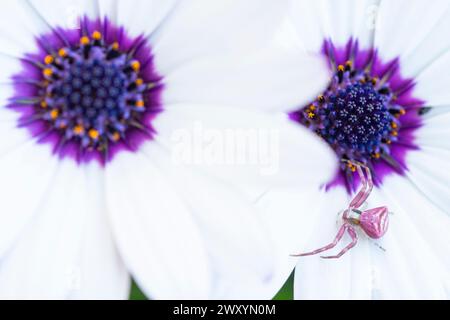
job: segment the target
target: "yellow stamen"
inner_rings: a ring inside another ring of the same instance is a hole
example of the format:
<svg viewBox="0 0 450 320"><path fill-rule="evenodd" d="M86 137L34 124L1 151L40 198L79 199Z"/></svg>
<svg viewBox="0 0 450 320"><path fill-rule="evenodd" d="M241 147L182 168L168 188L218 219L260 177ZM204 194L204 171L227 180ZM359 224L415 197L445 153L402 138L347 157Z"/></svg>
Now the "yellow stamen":
<svg viewBox="0 0 450 320"><path fill-rule="evenodd" d="M43 70L43 72L44 76L48 77L52 76L53 72L54 71L50 68L47 68Z"/></svg>
<svg viewBox="0 0 450 320"><path fill-rule="evenodd" d="M84 129L83 126L79 125L78 125L74 127L73 132L77 135L82 135L84 133Z"/></svg>
<svg viewBox="0 0 450 320"><path fill-rule="evenodd" d="M59 56L64 58L65 57L67 56L67 51L63 48L61 48L58 52Z"/></svg>
<svg viewBox="0 0 450 320"><path fill-rule="evenodd" d="M139 72L139 70L141 66L140 67L140 62L138 61L133 61L131 64L132 69L137 72L138 70Z"/></svg>
<svg viewBox="0 0 450 320"><path fill-rule="evenodd" d="M57 119L59 115L59 111L57 109L53 109L50 113L51 120L52 119L54 120Z"/></svg>
<svg viewBox="0 0 450 320"><path fill-rule="evenodd" d="M349 61L346 61L345 65L348 67L352 67L353 64L352 61L348 60Z"/></svg>
<svg viewBox="0 0 450 320"><path fill-rule="evenodd" d="M45 64L49 65L50 64L54 62L54 59L52 55L47 55L44 60Z"/></svg>
<svg viewBox="0 0 450 320"><path fill-rule="evenodd" d="M380 157L380 153L375 153L373 156L374 158L379 159Z"/></svg>
<svg viewBox="0 0 450 320"><path fill-rule="evenodd" d="M115 142L119 141L121 136L120 135L118 132L115 132L112 137Z"/></svg>
<svg viewBox="0 0 450 320"><path fill-rule="evenodd" d="M402 116L406 114L406 111L404 109L400 109L400 115L402 115Z"/></svg>
<svg viewBox="0 0 450 320"><path fill-rule="evenodd" d="M315 114L313 112L309 112L308 115L308 116L310 119L314 118Z"/></svg>
<svg viewBox="0 0 450 320"><path fill-rule="evenodd" d="M313 111L315 110L315 106L311 104L309 108L312 112Z"/></svg>
<svg viewBox="0 0 450 320"><path fill-rule="evenodd" d="M84 36L80 39L80 43L83 45L86 45L90 43L90 41L89 37L85 36Z"/></svg>
<svg viewBox="0 0 450 320"><path fill-rule="evenodd" d="M99 138L100 134L96 129L93 129L89 130L89 137L94 140L97 140Z"/></svg>
<svg viewBox="0 0 450 320"><path fill-rule="evenodd" d="M318 97L318 101L320 102L324 102L324 96L323 95L319 95Z"/></svg>
<svg viewBox="0 0 450 320"><path fill-rule="evenodd" d="M391 135L395 137L398 136L398 132L394 130L394 131L391 132Z"/></svg>
<svg viewBox="0 0 450 320"><path fill-rule="evenodd" d="M119 43L118 42L114 42L112 45L112 49L114 50L118 50L119 48Z"/></svg>
<svg viewBox="0 0 450 320"><path fill-rule="evenodd" d="M146 105L145 104L143 100L140 100L136 102L136 107L141 108L142 108Z"/></svg>
<svg viewBox="0 0 450 320"><path fill-rule="evenodd" d="M395 129L398 127L397 123L393 122L392 121L391 126L394 130Z"/></svg>
<svg viewBox="0 0 450 320"><path fill-rule="evenodd" d="M95 40L100 40L102 38L102 34L98 31L94 31L92 34L92 38Z"/></svg>
<svg viewBox="0 0 450 320"><path fill-rule="evenodd" d="M44 101L46 100L42 101L40 105L41 105L41 107L45 109L46 107L47 109L48 105L46 101Z"/></svg>
<svg viewBox="0 0 450 320"><path fill-rule="evenodd" d="M143 79L139 78L136 80L136 85L139 86L143 84L144 83Z"/></svg>
<svg viewBox="0 0 450 320"><path fill-rule="evenodd" d="M338 71L343 72L345 68L344 67L343 65L339 65L338 67Z"/></svg>

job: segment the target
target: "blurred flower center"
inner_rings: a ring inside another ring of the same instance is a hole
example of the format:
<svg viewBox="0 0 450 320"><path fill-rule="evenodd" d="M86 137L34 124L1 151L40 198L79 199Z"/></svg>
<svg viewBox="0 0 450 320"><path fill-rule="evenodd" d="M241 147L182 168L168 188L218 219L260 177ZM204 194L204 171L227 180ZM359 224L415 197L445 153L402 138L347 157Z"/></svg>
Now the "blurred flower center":
<svg viewBox="0 0 450 320"><path fill-rule="evenodd" d="M131 127L141 127L141 116L146 110L143 94L147 87L143 80L139 77L140 63L119 50L119 44L116 42L109 45L104 42L100 32L96 31L89 37L81 37L79 46L60 48L57 54L45 56L43 73L45 80L45 93L38 113L51 124L54 130L59 131L63 136L63 141L72 140L78 142L83 149L95 149L106 154L111 144L115 144L126 137L127 130Z"/></svg>

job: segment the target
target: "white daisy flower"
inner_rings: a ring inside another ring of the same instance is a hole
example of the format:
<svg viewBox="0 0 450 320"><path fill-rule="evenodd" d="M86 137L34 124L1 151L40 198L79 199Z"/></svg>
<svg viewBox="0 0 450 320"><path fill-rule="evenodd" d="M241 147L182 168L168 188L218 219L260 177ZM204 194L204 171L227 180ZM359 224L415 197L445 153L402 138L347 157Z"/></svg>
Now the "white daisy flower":
<svg viewBox="0 0 450 320"><path fill-rule="evenodd" d="M267 110L284 111L282 107L301 98L305 102L327 83L326 71L313 79L312 72L322 67L321 59L310 58L281 46L266 46L286 9L270 0L222 1L194 0L190 1L20 0L2 2L0 6L0 100L0 195L0 298L128 298L130 273L150 298L272 298L279 283L283 259L277 243L272 240L288 219L274 228L256 211L249 195L274 185L291 185L301 179L316 187L330 177L334 169L334 157L320 140L285 117L268 115ZM196 134L199 126L219 137L240 130L256 130L275 133L275 170L263 175L259 166L208 162L196 153L191 162L175 163L172 151L183 134ZM304 150L328 162L327 168L314 173L315 160L303 156ZM301 92L285 89L290 84L301 83L311 79Z"/></svg>
<svg viewBox="0 0 450 320"><path fill-rule="evenodd" d="M290 20L285 23L285 32L295 36L292 41L311 52L321 53L333 73L328 88L307 104L300 103L290 114L292 120L314 131L326 141L336 153L340 167L331 181L308 199L308 203L316 203L315 210L302 209L303 201L298 207L299 214L298 233L304 242L292 254L300 252L295 271L294 294L296 299L377 299L448 298L450 294L450 244L449 193L450 172L447 167L450 160L449 138L450 104L450 41L448 35L450 28L450 1L444 1L311 1L291 0ZM292 210L295 192L276 192L267 195L260 205L277 207L283 210ZM367 188L351 203L361 185L361 177L373 180L374 187L371 193L369 180ZM318 252L325 257L338 259L320 259Z"/></svg>

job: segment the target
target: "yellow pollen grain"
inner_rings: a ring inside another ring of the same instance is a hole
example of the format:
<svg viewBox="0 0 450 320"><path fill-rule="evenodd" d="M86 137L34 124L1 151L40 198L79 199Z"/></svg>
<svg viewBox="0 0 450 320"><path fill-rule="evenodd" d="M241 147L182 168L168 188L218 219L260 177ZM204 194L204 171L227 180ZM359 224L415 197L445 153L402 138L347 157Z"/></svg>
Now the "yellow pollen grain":
<svg viewBox="0 0 450 320"><path fill-rule="evenodd" d="M356 170L356 166L354 165L349 161L348 160L347 167L353 172L357 171Z"/></svg>
<svg viewBox="0 0 450 320"><path fill-rule="evenodd" d="M59 115L59 111L56 109L55 109L51 111L50 114L51 119L55 120L56 119L57 119Z"/></svg>
<svg viewBox="0 0 450 320"><path fill-rule="evenodd" d="M141 108L142 108L146 105L145 104L143 100L139 100L138 102L137 100L136 107Z"/></svg>
<svg viewBox="0 0 450 320"><path fill-rule="evenodd" d="M143 84L144 83L143 79L139 78L136 80L136 85L139 86Z"/></svg>
<svg viewBox="0 0 450 320"><path fill-rule="evenodd" d="M94 31L92 34L92 38L95 40L100 40L102 38L102 34L98 31Z"/></svg>
<svg viewBox="0 0 450 320"><path fill-rule="evenodd" d="M47 109L48 105L46 101L45 100L40 103L41 107L45 109L46 107Z"/></svg>
<svg viewBox="0 0 450 320"><path fill-rule="evenodd" d="M372 156L374 156L374 158L379 159L380 157L380 153L376 153Z"/></svg>
<svg viewBox="0 0 450 320"><path fill-rule="evenodd" d="M310 119L314 118L315 114L313 112L309 112L308 115L308 116Z"/></svg>
<svg viewBox="0 0 450 320"><path fill-rule="evenodd" d="M45 64L49 65L50 64L54 62L54 59L52 55L47 55L44 60Z"/></svg>
<svg viewBox="0 0 450 320"><path fill-rule="evenodd" d="M392 121L391 126L394 130L395 129L398 127L397 123L393 122Z"/></svg>
<svg viewBox="0 0 450 320"><path fill-rule="evenodd" d="M396 137L397 135L398 137L398 132L394 130L394 131L391 132L392 136Z"/></svg>
<svg viewBox="0 0 450 320"><path fill-rule="evenodd" d="M43 72L44 76L48 77L52 76L53 72L54 71L50 68L47 68L43 70Z"/></svg>
<svg viewBox="0 0 450 320"><path fill-rule="evenodd" d="M90 43L90 39L86 36L84 36L80 39L80 43L83 45L86 45Z"/></svg>
<svg viewBox="0 0 450 320"><path fill-rule="evenodd" d="M97 130L93 129L89 130L89 137L94 140L98 139L100 134Z"/></svg>
<svg viewBox="0 0 450 320"><path fill-rule="evenodd" d="M120 139L120 134L117 132L115 132L112 137L115 142L119 141Z"/></svg>
<svg viewBox="0 0 450 320"><path fill-rule="evenodd" d="M67 51L63 48L61 48L58 52L59 56L64 58L65 57L67 56Z"/></svg>
<svg viewBox="0 0 450 320"><path fill-rule="evenodd" d="M112 49L114 50L118 50L119 48L119 43L118 42L114 42L112 45Z"/></svg>
<svg viewBox="0 0 450 320"><path fill-rule="evenodd" d="M315 106L314 105L310 105L309 109L312 111L316 110L315 109Z"/></svg>
<svg viewBox="0 0 450 320"><path fill-rule="evenodd" d="M339 65L338 67L338 71L339 71L343 72L344 70L344 66L343 65Z"/></svg>
<svg viewBox="0 0 450 320"><path fill-rule="evenodd" d="M79 125L78 125L74 127L73 132L78 135L80 135L84 133L84 129L83 126Z"/></svg>
<svg viewBox="0 0 450 320"><path fill-rule="evenodd" d="M133 61L131 64L132 69L135 71L139 71L140 67L140 62L138 61Z"/></svg>

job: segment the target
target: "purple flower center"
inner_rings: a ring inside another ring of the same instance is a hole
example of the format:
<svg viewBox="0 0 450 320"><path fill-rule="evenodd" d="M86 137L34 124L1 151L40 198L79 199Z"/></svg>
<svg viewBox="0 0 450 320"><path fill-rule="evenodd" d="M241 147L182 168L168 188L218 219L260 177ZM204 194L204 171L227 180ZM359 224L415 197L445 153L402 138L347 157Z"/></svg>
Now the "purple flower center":
<svg viewBox="0 0 450 320"><path fill-rule="evenodd" d="M379 81L362 71L352 69L352 64L349 60L344 66L340 64L329 88L310 105L302 110L301 116L301 122L321 136L330 144L341 159L366 163L371 158L379 158L392 142L397 140L398 131L400 124L397 118L405 110L395 105L393 95L388 85Z"/></svg>
<svg viewBox="0 0 450 320"><path fill-rule="evenodd" d="M37 136L40 141L51 140L55 146L54 151L62 155L73 154L79 162L97 158L103 163L111 159L112 155L120 149L135 150L144 137L151 138L154 132L149 121L160 110L158 100L161 87L159 78L155 73L152 66L153 58L142 37L130 41L124 34L123 29L116 28L107 22L92 21L83 19L78 35L73 36L73 31L55 29L54 34L44 36L38 40L39 45L46 41L52 43L51 47L46 46L38 55L30 56L24 59L25 68L34 68L32 83L36 86L31 90L24 90L23 83L24 74L14 77L18 97L12 98L12 107L28 107L18 125L30 127L33 136ZM31 91L25 99L24 91Z"/></svg>
<svg viewBox="0 0 450 320"><path fill-rule="evenodd" d="M385 64L380 60L375 49L359 50L357 41L350 40L344 48L335 48L330 41L325 41L323 51L333 72L328 88L314 101L290 115L293 120L302 124L322 137L334 150L341 161L340 169L335 178L327 187L344 184L350 192L357 188L358 178L355 172L356 168L352 163L363 163L371 169L375 184L380 185L384 176L393 172L403 174L406 169L405 155L407 151L417 149L410 131L420 126L420 117L423 113L423 101L411 97L414 81L400 77L398 58Z"/></svg>

